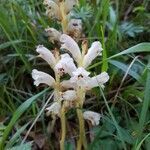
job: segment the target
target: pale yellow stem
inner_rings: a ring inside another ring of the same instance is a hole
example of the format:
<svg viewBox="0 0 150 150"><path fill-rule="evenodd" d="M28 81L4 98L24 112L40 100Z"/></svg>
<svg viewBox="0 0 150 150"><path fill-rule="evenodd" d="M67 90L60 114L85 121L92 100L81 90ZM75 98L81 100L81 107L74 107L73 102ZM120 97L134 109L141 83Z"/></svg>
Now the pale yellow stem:
<svg viewBox="0 0 150 150"><path fill-rule="evenodd" d="M68 23L67 15L65 9L64 1L63 0L60 4L60 10L62 18L61 22L63 33L67 33L67 29Z"/></svg>
<svg viewBox="0 0 150 150"><path fill-rule="evenodd" d="M83 146L85 150L87 149L87 145L86 140L85 131L84 120L83 116L82 111L81 109L77 109L77 114L79 121L79 134L80 132L79 137L77 144L77 150L81 150L82 149L82 145Z"/></svg>
<svg viewBox="0 0 150 150"><path fill-rule="evenodd" d="M65 144L66 130L66 125L65 112L65 108L63 105L61 111L61 117L60 115L61 121L61 131L62 129L61 134L60 146L60 150L65 150Z"/></svg>
<svg viewBox="0 0 150 150"><path fill-rule="evenodd" d="M85 98L85 91L79 87L78 87L77 91L79 98L79 100L77 106L78 107L77 110L77 114L79 122L79 138L77 144L77 150L81 150L82 149L82 145L83 146L85 150L87 149L87 145L85 131L84 119L83 116L82 109Z"/></svg>
<svg viewBox="0 0 150 150"><path fill-rule="evenodd" d="M65 111L65 107L63 104L62 106L60 114L61 126L61 135L60 146L60 150L65 150L65 146L64 148L65 145L65 141L66 131L66 126ZM61 103L60 96L60 90L61 92L60 85L60 77L57 73L56 71L55 73L56 83L55 87L56 97L57 95L56 100L60 103Z"/></svg>

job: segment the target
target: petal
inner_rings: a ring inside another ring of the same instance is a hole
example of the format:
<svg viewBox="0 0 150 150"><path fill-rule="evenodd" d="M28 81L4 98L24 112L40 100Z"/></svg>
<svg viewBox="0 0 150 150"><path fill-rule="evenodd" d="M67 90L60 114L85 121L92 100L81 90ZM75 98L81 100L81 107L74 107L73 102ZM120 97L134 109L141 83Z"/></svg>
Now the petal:
<svg viewBox="0 0 150 150"><path fill-rule="evenodd" d="M39 45L39 47L38 45L36 50L40 55L39 56L44 59L44 60L48 62L49 65L53 68L55 66L56 62L56 60L54 56L51 51L50 51L45 47L43 45Z"/></svg>
<svg viewBox="0 0 150 150"><path fill-rule="evenodd" d="M75 90L67 90L66 92L62 92L61 95L63 100L70 101L75 101L73 100L77 99L77 95Z"/></svg>
<svg viewBox="0 0 150 150"><path fill-rule="evenodd" d="M94 77L92 77L90 81L87 86L88 86L89 89L99 86L105 87L104 86L103 84L107 82L109 80L109 76L108 73L104 72Z"/></svg>
<svg viewBox="0 0 150 150"><path fill-rule="evenodd" d="M60 61L56 64L55 69L58 73L58 74L62 75L68 73L71 77L72 75L74 70L75 72L76 68L76 67L74 63L72 57L71 59L70 55L66 54L62 54L64 55L61 55L61 57Z"/></svg>
<svg viewBox="0 0 150 150"><path fill-rule="evenodd" d="M98 125L100 120L101 116L100 114L92 111L85 111L83 114L84 119L87 120L91 121L91 122L93 126Z"/></svg>
<svg viewBox="0 0 150 150"><path fill-rule="evenodd" d="M54 78L48 74L37 70L35 69L33 70L32 71L32 78L35 80L34 83L37 87L39 84L46 84L50 86L53 86L55 82Z"/></svg>
<svg viewBox="0 0 150 150"><path fill-rule="evenodd" d="M74 71L73 74L74 76L78 76L81 75L85 77L89 76L90 72L88 72L82 67L80 67Z"/></svg>
<svg viewBox="0 0 150 150"><path fill-rule="evenodd" d="M75 84L70 81L72 80L63 80L61 83L61 87L67 89L73 88L73 89L77 86Z"/></svg>
<svg viewBox="0 0 150 150"><path fill-rule="evenodd" d="M73 8L73 6L74 8L77 3L77 0L65 0L65 9L66 13L69 13Z"/></svg>
<svg viewBox="0 0 150 150"><path fill-rule="evenodd" d="M65 34L62 34L60 38L60 42L62 43L61 48L61 49L65 49L69 51L70 52L77 63L80 63L81 59L81 54L80 49L77 43L69 36Z"/></svg>
<svg viewBox="0 0 150 150"><path fill-rule="evenodd" d="M44 0L43 4L45 5L46 9L46 14L51 18L55 18L59 20L61 20L61 15L59 7L57 4L57 3L52 0Z"/></svg>
<svg viewBox="0 0 150 150"><path fill-rule="evenodd" d="M93 42L86 55L84 56L83 63L84 68L88 67L92 62L98 55L102 55L101 54L102 49L103 51L101 43L98 41L94 42Z"/></svg>
<svg viewBox="0 0 150 150"><path fill-rule="evenodd" d="M49 28L49 27L44 30L47 32L49 39L49 41L54 42L55 41L59 41L59 39L61 35L61 33L55 29L53 28Z"/></svg>
<svg viewBox="0 0 150 150"><path fill-rule="evenodd" d="M90 73L85 70L84 68L80 67L75 71L74 70L73 75L70 80L72 83L76 85L76 88L78 86L82 87L86 89L87 85L87 83L89 83L91 79L89 76Z"/></svg>
<svg viewBox="0 0 150 150"><path fill-rule="evenodd" d="M48 113L46 113L48 117L50 114L58 115L59 116L60 111L61 107L60 103L56 102L54 102L50 107L46 108L47 112Z"/></svg>

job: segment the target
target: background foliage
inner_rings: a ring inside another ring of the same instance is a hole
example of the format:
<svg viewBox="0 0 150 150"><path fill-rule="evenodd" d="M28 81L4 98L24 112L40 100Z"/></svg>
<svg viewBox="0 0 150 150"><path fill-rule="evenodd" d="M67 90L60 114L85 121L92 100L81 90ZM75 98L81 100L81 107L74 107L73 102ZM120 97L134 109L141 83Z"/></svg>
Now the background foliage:
<svg viewBox="0 0 150 150"><path fill-rule="evenodd" d="M87 100L85 107L94 110L103 114L102 120L100 125L87 131L87 135L90 141L89 150L100 150L143 149L149 150L150 144L150 69L150 43L148 43L150 39L150 4L149 0L86 0L80 0L80 7L74 9L74 18L81 18L83 22L84 33L89 42L99 39L102 43L104 48L103 59L99 58L88 69L95 74L98 74L102 71L107 70L111 78L105 89L104 94L102 90L97 88L92 91L92 95ZM41 87L37 88L33 86L33 82L31 76L31 72L32 68L39 68L48 72L47 68L47 64L40 62L36 57L35 47L39 44L43 44L51 49L55 46L48 42L48 39L44 29L49 26L60 28L60 25L50 20L45 14L45 10L42 4L42 0L30 0L26 1L20 0L1 0L0 5L0 94L0 133L1 149L5 145L7 149L17 149L22 142L27 130L42 108L50 93L49 89L45 90L40 93ZM41 146L39 143L42 142L43 148L57 149L57 144L59 136L57 130L59 131L59 122L54 126L53 140L48 132L47 128L50 118L48 118L42 113L23 147L30 149L33 144L35 149ZM70 150L74 148L75 130L72 135L68 130L68 137L66 143L66 150ZM69 129L76 128L75 111L71 110L67 115L70 124ZM18 149L21 149L22 144Z"/></svg>

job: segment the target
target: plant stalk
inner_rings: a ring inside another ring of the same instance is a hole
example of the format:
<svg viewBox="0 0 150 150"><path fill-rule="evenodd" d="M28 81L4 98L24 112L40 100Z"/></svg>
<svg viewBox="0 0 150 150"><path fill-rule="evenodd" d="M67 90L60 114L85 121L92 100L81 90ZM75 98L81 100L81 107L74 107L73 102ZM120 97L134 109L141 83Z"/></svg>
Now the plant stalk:
<svg viewBox="0 0 150 150"><path fill-rule="evenodd" d="M77 114L79 122L79 138L77 144L77 150L81 150L82 149L82 145L83 146L85 150L87 149L87 145L85 133L85 128L83 115L82 111L83 103L85 99L85 94L84 90L79 87L78 86L77 92L79 96L79 101L77 105L78 109L77 107Z"/></svg>
<svg viewBox="0 0 150 150"><path fill-rule="evenodd" d="M65 144L66 130L66 125L65 112L65 108L63 104L61 111L61 118L60 116L61 120L61 131L62 129L61 134L60 146L60 150L65 150Z"/></svg>

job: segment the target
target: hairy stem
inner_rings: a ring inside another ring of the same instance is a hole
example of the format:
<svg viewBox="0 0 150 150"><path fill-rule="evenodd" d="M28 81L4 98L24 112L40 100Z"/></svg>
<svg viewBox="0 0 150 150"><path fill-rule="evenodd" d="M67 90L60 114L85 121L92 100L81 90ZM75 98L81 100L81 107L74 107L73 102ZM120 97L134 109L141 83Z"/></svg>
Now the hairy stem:
<svg viewBox="0 0 150 150"><path fill-rule="evenodd" d="M60 3L60 9L62 17L61 23L63 32L64 33L68 32L67 31L68 22L67 15L65 11L65 8L64 1Z"/></svg>
<svg viewBox="0 0 150 150"><path fill-rule="evenodd" d="M65 144L66 130L66 123L65 114L65 110L64 106L62 106L61 113L61 131L62 129L61 134L60 146L60 150L64 150L65 149L64 145L65 147L64 143Z"/></svg>
<svg viewBox="0 0 150 150"><path fill-rule="evenodd" d="M85 93L83 89L79 88L78 88L77 92L79 96L79 101L77 105L78 109L77 110L77 114L79 122L79 138L77 144L77 150L81 150L82 149L82 145L83 146L85 150L87 149L87 145L86 141L85 130L84 120L82 111L83 103L85 99Z"/></svg>
<svg viewBox="0 0 150 150"><path fill-rule="evenodd" d="M77 145L77 150L81 150L82 148L82 144L85 150L87 149L86 137L85 134L85 129L83 116L82 111L81 109L77 109L77 114L79 121L79 139Z"/></svg>

